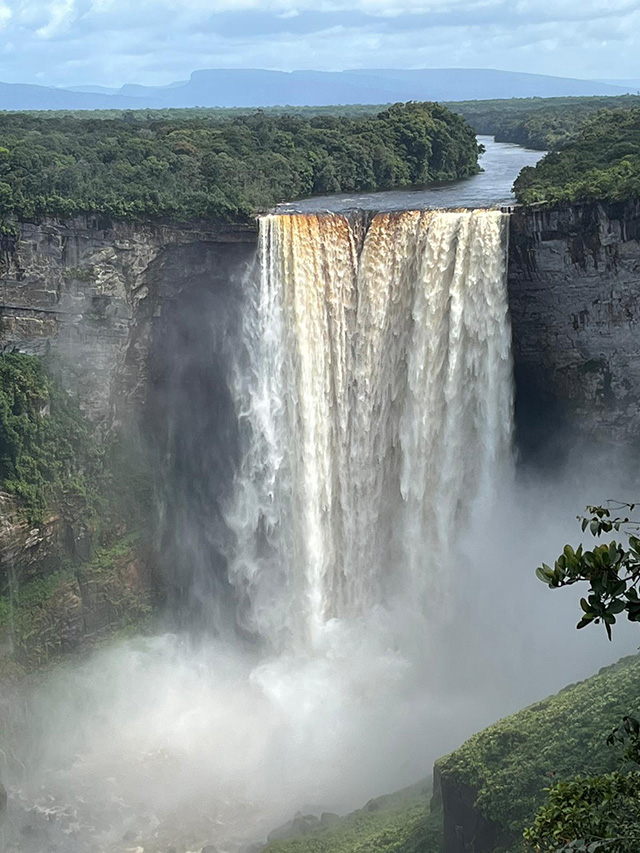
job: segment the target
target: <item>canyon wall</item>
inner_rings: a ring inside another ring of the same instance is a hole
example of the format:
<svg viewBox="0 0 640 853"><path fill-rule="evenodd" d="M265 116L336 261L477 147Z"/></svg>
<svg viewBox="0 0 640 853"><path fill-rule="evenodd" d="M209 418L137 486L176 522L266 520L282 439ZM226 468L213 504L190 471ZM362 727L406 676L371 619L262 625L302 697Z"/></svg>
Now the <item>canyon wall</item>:
<svg viewBox="0 0 640 853"><path fill-rule="evenodd" d="M257 239L256 228L199 222L184 226L113 223L94 215L67 222L48 221L38 225L22 224L20 238L2 237L0 244L0 349L42 353L51 350L60 354L67 387L79 392L86 413L101 431L130 414L146 396L152 332L168 301L195 288L216 288L235 270L250 263ZM556 210L515 208L510 222L509 295L513 329L513 351L521 409L537 426L568 424L600 439L626 443L633 441L640 422L640 349L636 343L640 313L640 204L576 205Z"/></svg>
<svg viewBox="0 0 640 853"><path fill-rule="evenodd" d="M66 387L77 395L100 440L117 425L135 429L144 411L146 429L156 433L158 447L166 446L168 396L188 420L190 405L210 408L209 437L231 430L224 369L215 366L221 340L228 350L238 332L229 329L241 315L241 280L255 256L257 230L254 225L236 226L197 221L188 225L114 223L93 215L65 222L22 223L18 237L4 235L0 240L0 350L52 355ZM640 424L640 349L637 336L640 317L640 204L577 205L556 210L515 208L510 223L509 288L516 379L518 440L523 454L535 459L558 439L580 435L615 444L634 445ZM6 584L8 566L22 578L55 571L65 557L81 560L90 555L82 520L63 521L54 511L38 528L28 525L11 495L0 493L0 583ZM198 372L202 354L190 364L185 354L204 345L211 349L212 374L205 377ZM220 467L220 481L228 477L228 460L216 457L206 463ZM173 382L171 395L162 394L165 382ZM184 472L191 481L199 472Z"/></svg>
<svg viewBox="0 0 640 853"><path fill-rule="evenodd" d="M517 394L518 439L523 452L542 450L556 439L581 435L611 444L635 445L640 427L640 203L574 205L555 210L516 208L511 219L509 271L509 297L513 330L513 349Z"/></svg>
<svg viewBox="0 0 640 853"><path fill-rule="evenodd" d="M243 250L251 256L256 241L254 228L200 222L186 226L113 223L94 215L65 222L47 221L39 225L22 224L19 238L3 237L0 246L0 349L4 351L15 349L40 354L50 351L58 353L68 389L80 393L86 415L103 431L146 395L146 381L152 325L162 314L164 301L172 299L195 278L198 286L214 286L217 279L243 259Z"/></svg>
<svg viewBox="0 0 640 853"><path fill-rule="evenodd" d="M4 235L0 242L0 352L18 351L39 355L51 354L50 365L59 373L63 386L78 398L84 413L94 426L96 443L108 439L116 426L135 437L144 414L149 429L164 418L156 403L163 394L149 394L150 388L161 384L169 371L176 342L168 331L182 293L216 293L244 270L255 256L255 228L201 223L185 226L114 223L94 215L67 222L46 221L38 225L22 223L18 237ZM51 590L38 605L37 653L48 643L55 648L71 648L96 629L128 611L134 619L148 606L152 584L148 549L115 547L108 555L97 553L83 517L52 507L41 524L30 525L13 495L0 491L0 593L6 594L43 576L51 580ZM0 674L4 652L13 644L0 626ZM24 634L34 635L32 607ZM114 530L110 539L123 541L127 530ZM22 656L29 660L33 650L28 648ZM65 571L70 563L83 569Z"/></svg>

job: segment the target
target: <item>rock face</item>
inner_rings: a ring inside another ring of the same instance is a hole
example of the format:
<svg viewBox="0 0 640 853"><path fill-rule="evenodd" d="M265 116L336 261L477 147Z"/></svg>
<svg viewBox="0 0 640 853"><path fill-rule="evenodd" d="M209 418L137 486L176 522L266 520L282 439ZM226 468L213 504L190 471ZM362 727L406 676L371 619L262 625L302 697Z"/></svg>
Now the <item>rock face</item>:
<svg viewBox="0 0 640 853"><path fill-rule="evenodd" d="M123 407L144 394L150 338L154 320L161 315L163 299L170 298L191 274L191 269L183 264L176 276L176 262L187 252L194 266L206 259L213 269L228 246L255 246L255 228L214 225L210 223L186 226L117 224L93 215L68 222L48 221L38 225L22 224L19 239L3 237L0 258L0 348L42 353L51 350L60 355L69 388L79 392L86 414L101 427L123 414Z"/></svg>
<svg viewBox="0 0 640 853"><path fill-rule="evenodd" d="M517 394L517 413L520 442L524 449L536 450L566 430L605 442L628 445L635 443L640 427L640 203L578 205L556 210L516 208L511 221L509 265L509 297L513 329L513 347Z"/></svg>
<svg viewBox="0 0 640 853"><path fill-rule="evenodd" d="M242 308L239 281L255 256L257 228L197 222L187 225L113 223L94 215L67 222L49 220L39 224L22 224L19 237L0 237L0 349L55 354L67 388L79 395L85 413L96 424L96 435L106 435L114 424L138 424L141 411L145 413L145 430L155 438L160 458L171 459L184 483L194 483L202 473L181 468L180 446L170 447L171 435L188 435L179 425L190 421L190 407L206 414L201 427L214 457L206 459L207 481L216 480L214 494L205 493L206 519L201 523L193 506L194 526L221 540L225 533L214 503L232 477L235 422L225 377L229 369L229 350L237 346ZM518 440L523 451L538 451L566 430L600 440L631 445L640 429L640 204L572 206L560 210L515 208L510 225L509 286L517 396ZM64 556L80 557L85 544L81 523L75 525L52 514L40 528L27 526L13 497L0 493L0 585L6 586L9 569L26 578L54 570ZM168 519L178 526L185 501L177 494L175 507L168 505ZM167 562L177 564L177 557L166 546ZM204 376L200 366L208 360L212 367ZM202 438L191 429L190 442ZM226 449L215 457L215 444Z"/></svg>
<svg viewBox="0 0 640 853"><path fill-rule="evenodd" d="M443 808L444 837L443 846L444 853L493 853L497 850L506 849L517 840L487 818L475 806L477 792L471 786L460 783L455 784L441 774L437 763L434 769L434 801Z"/></svg>
<svg viewBox="0 0 640 853"><path fill-rule="evenodd" d="M155 328L160 324L165 304L173 302L179 293L196 278L198 287L207 287L207 275L212 280L225 269L225 256L230 255L234 263L253 254L255 247L255 228L197 224L182 227L163 225L150 226L108 222L92 215L68 222L47 221L39 225L22 224L19 239L2 237L0 257L0 351L18 350L34 354L54 353L66 387L78 395L85 413L95 424L99 434L104 434L117 422L136 420L147 395L149 358ZM30 566L42 566L78 539L53 516L40 528L28 528L11 497L0 493L0 554L3 566L12 565L28 576ZM162 351L161 340L156 349Z"/></svg>
<svg viewBox="0 0 640 853"><path fill-rule="evenodd" d="M174 304L181 294L215 287L231 266L247 265L256 249L256 227L194 223L186 226L113 223L93 215L67 222L49 220L39 225L22 224L20 238L3 237L0 246L0 349L59 353L69 389L78 391L85 410L101 430L129 415L133 406L146 398L153 331L161 326L167 304ZM640 350L637 345L640 306L640 203L622 205L579 205L556 210L515 208L510 225L509 289L520 422L522 441L533 441L568 423L589 435L618 443L632 442L640 424ZM158 340L154 358L171 359Z"/></svg>
<svg viewBox="0 0 640 853"><path fill-rule="evenodd" d="M162 422L164 413L157 408L162 386L176 359L175 342L166 333L165 313L173 317L184 293L215 291L233 270L248 266L255 253L256 228L199 223L183 226L113 223L94 215L67 222L55 221L21 225L19 237L0 237L0 352L16 350L36 354L51 353L65 388L77 395L86 416L94 422L98 441L117 425L136 432L144 412L149 430L154 431L154 418ZM149 592L149 566L135 555L122 565L117 560L108 572L89 572L86 580L71 577L56 586L37 626L39 648L71 648L119 619L119 610L146 606ZM89 559L91 547L81 518L61 518L54 510L40 526L29 526L14 497L0 492L0 593L11 593L11 589L39 577L53 576L68 559L83 562ZM113 589L122 593L115 608ZM28 661L31 653L25 648L22 657ZM158 394L148 393L151 387L158 387ZM0 647L6 644L0 635Z"/></svg>

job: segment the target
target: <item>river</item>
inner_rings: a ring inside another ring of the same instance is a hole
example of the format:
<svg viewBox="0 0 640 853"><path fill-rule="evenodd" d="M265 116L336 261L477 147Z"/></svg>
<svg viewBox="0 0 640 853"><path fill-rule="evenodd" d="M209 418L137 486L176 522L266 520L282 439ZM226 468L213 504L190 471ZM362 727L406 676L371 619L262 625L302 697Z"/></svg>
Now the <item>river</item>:
<svg viewBox="0 0 640 853"><path fill-rule="evenodd" d="M479 161L483 171L470 178L417 189L382 191L357 194L339 194L320 196L279 205L277 211L282 213L305 212L340 212L352 209L383 211L432 208L482 208L514 204L515 200L512 190L513 184L523 166L534 166L544 156L545 152L530 150L514 144L497 142L490 136L478 136L478 142L486 148Z"/></svg>

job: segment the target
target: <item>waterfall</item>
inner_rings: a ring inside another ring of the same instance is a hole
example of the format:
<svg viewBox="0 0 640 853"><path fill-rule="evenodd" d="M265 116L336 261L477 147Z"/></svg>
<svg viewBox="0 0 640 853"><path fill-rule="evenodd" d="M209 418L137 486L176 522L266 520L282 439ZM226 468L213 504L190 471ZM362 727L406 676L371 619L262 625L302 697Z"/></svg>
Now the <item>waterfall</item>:
<svg viewBox="0 0 640 853"><path fill-rule="evenodd" d="M506 279L507 215L493 210L411 211L374 215L267 215L260 219L259 269L245 322L249 366L237 371L234 392L245 446L235 488L226 519L236 538L229 562L230 579L238 591L243 625L281 649L292 640L310 644L333 617L354 617L388 602L401 586L420 602L438 587L437 578L450 567L458 534L476 510L489 501L499 472L509 463L512 426L512 388Z"/></svg>

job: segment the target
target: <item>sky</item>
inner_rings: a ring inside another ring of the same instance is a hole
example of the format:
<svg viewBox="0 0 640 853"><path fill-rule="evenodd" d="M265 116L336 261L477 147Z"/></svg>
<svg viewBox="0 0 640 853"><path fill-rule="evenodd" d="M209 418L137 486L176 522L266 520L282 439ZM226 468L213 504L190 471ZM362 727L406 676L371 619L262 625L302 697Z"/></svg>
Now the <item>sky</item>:
<svg viewBox="0 0 640 853"><path fill-rule="evenodd" d="M88 84L115 86L131 82L157 86L188 78L192 70L217 67L333 70L380 67L412 68L477 67L585 78L640 79L640 0L353 0L0 0L0 81L65 86Z"/></svg>

